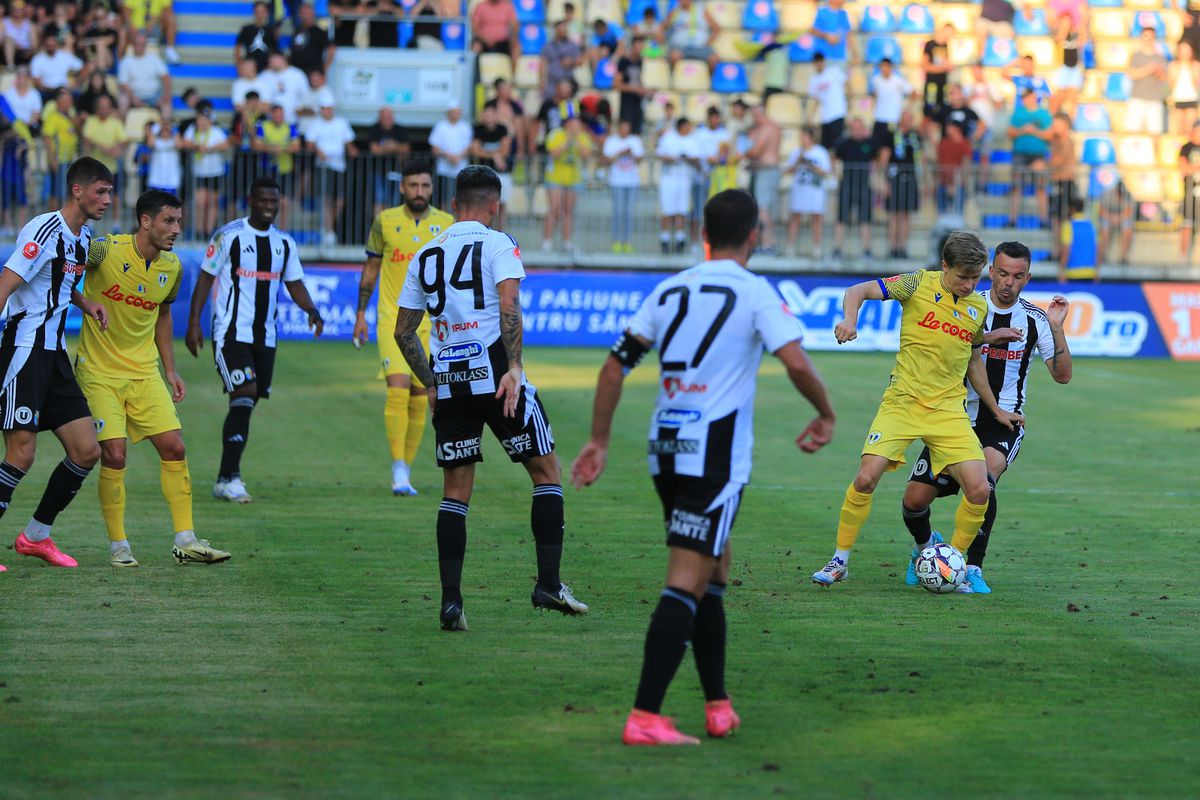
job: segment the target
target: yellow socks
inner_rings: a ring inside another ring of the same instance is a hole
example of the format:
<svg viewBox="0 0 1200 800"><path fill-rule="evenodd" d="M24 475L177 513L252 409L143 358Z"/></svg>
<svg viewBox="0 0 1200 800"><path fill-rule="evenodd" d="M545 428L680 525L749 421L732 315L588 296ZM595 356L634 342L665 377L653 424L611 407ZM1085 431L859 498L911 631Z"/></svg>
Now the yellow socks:
<svg viewBox="0 0 1200 800"><path fill-rule="evenodd" d="M837 534L837 549L841 551L848 551L852 548L861 529L869 515L872 502L872 494L860 493L851 483L846 492L844 502L840 513Z"/></svg>
<svg viewBox="0 0 1200 800"><path fill-rule="evenodd" d="M962 553L966 554L977 534L983 522L988 507L988 503L978 505L971 503L963 496L955 515L955 528L951 544Z"/></svg>
<svg viewBox="0 0 1200 800"><path fill-rule="evenodd" d="M161 475L161 488L172 518L175 532L194 530L192 510L192 485L186 460L183 461L160 461Z"/></svg>
<svg viewBox="0 0 1200 800"><path fill-rule="evenodd" d="M406 460L407 438L410 421L410 390L405 388L388 387L384 413L385 427L392 461L401 461Z"/></svg>
<svg viewBox="0 0 1200 800"><path fill-rule="evenodd" d="M408 435L405 444L403 460L409 465L413 464L422 439L426 423L426 413L428 405L427 397L423 394L412 394L409 399L407 408L408 418Z"/></svg>
<svg viewBox="0 0 1200 800"><path fill-rule="evenodd" d="M126 500L124 482L125 470L101 466L99 473L99 502L109 539L113 542L123 541L127 539L124 521Z"/></svg>

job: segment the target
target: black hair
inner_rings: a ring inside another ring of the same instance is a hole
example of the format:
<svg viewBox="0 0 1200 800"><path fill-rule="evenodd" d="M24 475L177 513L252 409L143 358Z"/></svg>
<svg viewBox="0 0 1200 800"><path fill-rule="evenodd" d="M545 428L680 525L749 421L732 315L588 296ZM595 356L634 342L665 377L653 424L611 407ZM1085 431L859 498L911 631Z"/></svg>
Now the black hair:
<svg viewBox="0 0 1200 800"><path fill-rule="evenodd" d="M402 179L413 175L424 174L433 174L433 165L428 157L418 155L409 158L404 161L401 167L401 173Z"/></svg>
<svg viewBox="0 0 1200 800"><path fill-rule="evenodd" d="M163 208L175 208L182 209L182 201L172 193L157 189L150 189L140 195L136 203L135 212L135 217L139 222L144 215L148 215L152 220L160 213Z"/></svg>
<svg viewBox="0 0 1200 800"><path fill-rule="evenodd" d="M676 121L675 126L676 130L679 131L686 125L690 124L690 121L685 117L681 117Z"/></svg>
<svg viewBox="0 0 1200 800"><path fill-rule="evenodd" d="M1070 198L1070 209L1072 213L1080 213L1084 210L1085 206L1083 198L1077 195Z"/></svg>
<svg viewBox="0 0 1200 800"><path fill-rule="evenodd" d="M81 157L72 163L67 172L67 182L68 190L76 184L86 187L99 182L115 183L114 175L110 169L98 160L90 157Z"/></svg>
<svg viewBox="0 0 1200 800"><path fill-rule="evenodd" d="M470 165L462 170L456 177L455 199L459 209L475 207L487 202L499 199L502 190L500 178L492 168L482 165Z"/></svg>
<svg viewBox="0 0 1200 800"><path fill-rule="evenodd" d="M879 63L880 65L884 64L893 65L894 62L889 57L885 57L880 59Z"/></svg>
<svg viewBox="0 0 1200 800"><path fill-rule="evenodd" d="M826 59L823 53L819 51L813 54L812 61L819 61L824 62Z"/></svg>
<svg viewBox="0 0 1200 800"><path fill-rule="evenodd" d="M712 251L742 246L759 224L759 211L757 202L752 195L742 189L729 189L715 195L703 206L705 235Z"/></svg>
<svg viewBox="0 0 1200 800"><path fill-rule="evenodd" d="M248 196L252 196L257 190L272 190L277 192L281 191L279 185L274 178L267 176L263 176L254 180L250 186Z"/></svg>
<svg viewBox="0 0 1200 800"><path fill-rule="evenodd" d="M260 100L262 95L257 91L251 90L246 93L244 100L248 101L252 99L256 100Z"/></svg>
<svg viewBox="0 0 1200 800"><path fill-rule="evenodd" d="M1003 255L1015 260L1024 261L1027 265L1031 264L1032 257L1030 249L1023 243L1015 241L1005 241L996 246L993 260L993 264L996 256Z"/></svg>

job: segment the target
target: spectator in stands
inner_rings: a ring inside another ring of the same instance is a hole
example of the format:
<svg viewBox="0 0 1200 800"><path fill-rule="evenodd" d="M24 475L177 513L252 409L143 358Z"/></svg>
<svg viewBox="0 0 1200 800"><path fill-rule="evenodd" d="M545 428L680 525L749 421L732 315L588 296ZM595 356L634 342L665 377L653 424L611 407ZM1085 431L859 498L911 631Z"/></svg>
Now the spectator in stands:
<svg viewBox="0 0 1200 800"><path fill-rule="evenodd" d="M567 26L568 38L582 48L584 45L584 24L582 19L579 15L576 5L570 1L563 4L563 20Z"/></svg>
<svg viewBox="0 0 1200 800"><path fill-rule="evenodd" d="M42 96L33 85L28 66L22 66L17 68L14 84L3 92L3 97L15 117L15 121L23 122L32 128L39 124L43 103Z"/></svg>
<svg viewBox="0 0 1200 800"><path fill-rule="evenodd" d="M874 120L873 135L882 147L891 142L895 126L899 123L906 101L916 94L906 78L895 71L892 60L885 58L880 61L878 72L869 78L869 90L874 102Z"/></svg>
<svg viewBox="0 0 1200 800"><path fill-rule="evenodd" d="M565 106L574 96L575 91L574 82L570 80L561 80L556 85L555 95L551 98L544 100L535 117L530 124L530 132L527 142L529 156L534 155L540 134L548 134L562 125L564 117L562 110Z"/></svg>
<svg viewBox="0 0 1200 800"><path fill-rule="evenodd" d="M1062 225L1060 235L1056 240L1060 245L1058 280L1062 283L1071 280L1085 280L1090 278L1096 284L1100 279L1100 251L1097 240L1097 230L1090 216L1084 213L1085 205L1083 198L1079 196L1072 196L1070 200L1070 217L1067 223Z"/></svg>
<svg viewBox="0 0 1200 800"><path fill-rule="evenodd" d="M1008 68L1014 73L1012 78L1018 98L1022 97L1026 90L1031 90L1035 93L1038 105L1047 104L1052 94L1049 86L1045 79L1037 75L1035 62L1032 56L1024 55Z"/></svg>
<svg viewBox="0 0 1200 800"><path fill-rule="evenodd" d="M247 57L254 60L260 73L266 69L271 54L280 50L274 27L270 20L270 4L260 0L253 6L253 21L242 28L236 37L234 57L235 63Z"/></svg>
<svg viewBox="0 0 1200 800"><path fill-rule="evenodd" d="M842 137L848 108L846 88L847 76L839 64L827 64L824 54L817 52L813 59L813 68L807 96L817 104L817 112L821 127L820 144L830 151Z"/></svg>
<svg viewBox="0 0 1200 800"><path fill-rule="evenodd" d="M269 106L262 101L258 90L247 93L240 107L235 110L229 135L229 145L232 155L228 187L228 196L236 201L247 196L252 182L261 172L260 166L261 156L254 150L256 131L261 123L268 118Z"/></svg>
<svg viewBox="0 0 1200 800"><path fill-rule="evenodd" d="M1166 57L1159 51L1153 27L1145 27L1140 30L1138 47L1131 57L1128 74L1132 81L1131 95L1126 105L1126 131L1134 133L1146 133L1155 135L1164 133L1165 101L1170 92Z"/></svg>
<svg viewBox="0 0 1200 800"><path fill-rule="evenodd" d="M590 136L584 129L582 121L572 106L568 105L563 125L549 134L546 140L546 147L549 164L545 174L545 182L547 190L548 211L544 222L543 239L543 250L552 249L555 229L561 230L563 250L573 250L573 219L579 187L584 177L584 164L594 151L594 145Z"/></svg>
<svg viewBox="0 0 1200 800"><path fill-rule="evenodd" d="M993 38L1013 41L1016 35L1014 25L1015 13L1014 4L1008 0L982 0L980 18L976 23L975 30L977 41L976 52L981 55L985 52L987 40ZM1022 13L1028 19L1032 19L1033 13L1031 8L1023 4Z"/></svg>
<svg viewBox="0 0 1200 800"><path fill-rule="evenodd" d="M121 4L127 28L132 31L140 31L150 36L159 28L162 32L162 40L165 45L162 57L170 64L180 64L180 58L175 48L177 33L177 29L172 0L126 0Z"/></svg>
<svg viewBox="0 0 1200 800"><path fill-rule="evenodd" d="M979 155L979 179L981 183L986 183L990 165L992 133L997 123L997 115L1004 105L1004 100L998 88L986 79L982 62L976 62L972 67L972 81L963 89L968 99L968 108L974 112L983 129L981 134L975 137L975 150Z"/></svg>
<svg viewBox="0 0 1200 800"><path fill-rule="evenodd" d="M280 204L277 223L280 228L286 229L291 197L296 194L296 155L301 151L302 141L297 125L287 122L282 105L275 104L270 107L270 117L259 122L254 132L253 148L263 160L263 167L266 174L274 178L280 187Z"/></svg>
<svg viewBox="0 0 1200 800"><path fill-rule="evenodd" d="M541 53L541 81L544 97L549 98L556 92L555 87L560 80L573 80L574 69L582 63L583 52L581 47L569 38L567 22L562 19L555 23L553 36L545 45Z"/></svg>
<svg viewBox="0 0 1200 800"><path fill-rule="evenodd" d="M106 95L101 95L96 100L94 113L83 124L81 133L84 147L84 154L95 158L108 167L116 179L114 185L112 195L112 219L120 219L120 193L124 189L122 163L128 140L123 122L115 115L112 99Z"/></svg>
<svg viewBox="0 0 1200 800"><path fill-rule="evenodd" d="M1041 186L1042 180L1040 176L1046 166L1046 158L1049 154L1052 118L1049 111L1039 106L1037 95L1033 89L1027 89L1021 97L1019 106L1015 109L1010 120L1008 135L1012 139L1013 161L1013 185L1010 194L1010 212L1009 227L1016 227L1018 213L1026 186L1033 182L1038 202L1040 219L1046 219L1048 214L1047 198Z"/></svg>
<svg viewBox="0 0 1200 800"><path fill-rule="evenodd" d="M644 40L640 37L633 37L629 52L619 58L614 79L614 89L619 92L619 100L618 119L629 122L634 135L641 135L643 131L644 117L644 99L653 92L643 85L642 78L643 59L641 50Z"/></svg>
<svg viewBox="0 0 1200 800"><path fill-rule="evenodd" d="M85 89L79 96L76 107L80 115L86 116L96 113L96 102L101 97L107 97L115 108L117 104L117 99L108 89L105 75L97 71L93 71L87 81Z"/></svg>
<svg viewBox="0 0 1200 800"><path fill-rule="evenodd" d="M400 204L401 159L411 153L411 147L404 129L395 123L395 113L390 107L385 106L380 109L376 123L366 131L365 140L371 157L370 172L374 174L375 196L374 215L376 216L386 208L394 207Z"/></svg>
<svg viewBox="0 0 1200 800"><path fill-rule="evenodd" d="M966 193L966 173L972 157L972 148L963 125L955 121L951 121L946 124L937 148L937 181L936 202L938 214L962 216L964 212Z"/></svg>
<svg viewBox="0 0 1200 800"><path fill-rule="evenodd" d="M270 54L268 61L268 69L259 75L260 94L265 102L282 106L289 122L297 122L297 113L310 89L309 78L297 68L289 65L282 53L277 51Z"/></svg>
<svg viewBox="0 0 1200 800"><path fill-rule="evenodd" d="M870 232L874 202L872 186L872 171L878 156L878 146L871 136L863 119L854 116L849 123L849 135L836 145L834 156L841 164L838 204L838 216L835 228L835 247L832 258L836 261L842 257L846 225L856 220L859 226L862 258L871 259Z"/></svg>
<svg viewBox="0 0 1200 800"><path fill-rule="evenodd" d="M178 137L172 126L169 112L158 123L148 122L145 144L150 153L146 182L146 189L157 189L179 196L182 183L182 171Z"/></svg>
<svg viewBox="0 0 1200 800"><path fill-rule="evenodd" d="M224 153L230 148L226 132L214 122L214 109L209 101L203 100L196 104L196 116L193 124L180 140L180 148L192 155L192 176L194 181L195 197L192 205L196 236L206 239L215 229L218 222L219 199L222 195L226 168Z"/></svg>
<svg viewBox="0 0 1200 800"><path fill-rule="evenodd" d="M921 66L924 73L923 99L925 116L930 117L936 114L945 103L946 86L949 73L954 69L949 56L949 43L955 32L954 26L947 23L937 29L934 38L924 44Z"/></svg>
<svg viewBox="0 0 1200 800"><path fill-rule="evenodd" d="M155 53L147 51L147 42L145 34L139 31L134 33L131 39L132 53L128 53L121 59L118 71L118 80L121 92L120 105L122 114L132 107L157 107L161 98L171 98L171 79L166 63Z"/></svg>
<svg viewBox="0 0 1200 800"><path fill-rule="evenodd" d="M336 99L331 88L327 84L326 74L318 70L314 70L307 76L307 88L302 94L296 110L296 115L301 136L306 136L308 128L314 120L318 118L322 107L326 105L336 108Z"/></svg>
<svg viewBox="0 0 1200 800"><path fill-rule="evenodd" d="M335 50L324 28L317 24L315 10L311 4L305 3L299 7L298 23L291 42L290 59L291 64L307 74L315 70L324 73L332 62Z"/></svg>
<svg viewBox="0 0 1200 800"><path fill-rule="evenodd" d="M760 230L759 245L760 252L769 255L778 254L775 245L775 225L779 215L778 210L781 178L780 153L782 128L767 116L764 104L758 104L751 110L754 126L750 132L750 146L744 157L749 161L753 193L758 205Z"/></svg>
<svg viewBox="0 0 1200 800"><path fill-rule="evenodd" d="M476 5L471 17L471 29L474 36L473 48L476 52L497 53L506 53L515 61L520 54L520 48L517 16L512 0L484 0Z"/></svg>
<svg viewBox="0 0 1200 800"><path fill-rule="evenodd" d="M954 123L960 126L973 146L978 146L988 132L986 124L967 103L965 93L961 85L955 84L948 89L947 104L932 118L932 122L939 126L941 133L944 137L948 124Z"/></svg>
<svg viewBox="0 0 1200 800"><path fill-rule="evenodd" d="M661 119L652 134L653 139L656 144L664 136L669 133L673 134L676 129L676 123L678 118L676 104L668 98L663 101L663 109Z"/></svg>
<svg viewBox="0 0 1200 800"><path fill-rule="evenodd" d="M333 32L333 43L335 47L354 47L358 22L357 15L364 13L360 0L328 0L328 12L332 20Z"/></svg>
<svg viewBox="0 0 1200 800"><path fill-rule="evenodd" d="M801 225L807 220L811 221L812 231L811 257L821 258L822 231L826 205L824 181L832 172L832 162L828 151L817 142L817 129L807 125L801 129L800 144L787 160L786 172L792 174L792 181L789 206L790 216L787 238L787 253L792 256L796 255L797 239Z"/></svg>
<svg viewBox="0 0 1200 800"><path fill-rule="evenodd" d="M847 56L852 61L858 60L851 20L845 9L845 0L828 0L827 5L818 7L811 32L816 39L818 52L831 62L843 63L847 61Z"/></svg>
<svg viewBox="0 0 1200 800"><path fill-rule="evenodd" d="M656 154L660 162L659 185L659 196L661 220L660 246L663 254L682 253L686 250L685 222L689 212L694 171L697 167L698 160L690 122L685 117L674 121L673 127L664 131L656 145ZM672 234L675 242L672 247Z"/></svg>
<svg viewBox="0 0 1200 800"><path fill-rule="evenodd" d="M0 113L0 235L12 236L24 225L28 218L27 178L26 173L30 131L25 123L9 118L6 113Z"/></svg>
<svg viewBox="0 0 1200 800"><path fill-rule="evenodd" d="M750 112L750 106L743 98L739 97L730 104L730 116L728 127L734 146L735 154L739 157L749 148L749 140L748 133L753 124Z"/></svg>
<svg viewBox="0 0 1200 800"><path fill-rule="evenodd" d="M436 158L436 186L435 205L440 208L448 209L455 192L455 183L458 173L468 165L468 153L473 137L473 130L470 124L463 120L461 105L456 99L449 103L445 119L440 120L433 126L428 139L432 153Z"/></svg>
<svg viewBox="0 0 1200 800"><path fill-rule="evenodd" d="M1200 122L1194 122L1190 132L1190 138L1181 148L1178 161L1179 169L1183 182L1182 221L1180 247L1181 256L1190 264L1194 228L1200 215L1200 181L1197 177L1200 173Z"/></svg>
<svg viewBox="0 0 1200 800"><path fill-rule="evenodd" d="M597 17L593 23L593 44L588 51L588 58L594 70L603 59L616 57L621 51L621 43L613 27L605 20Z"/></svg>
<svg viewBox="0 0 1200 800"><path fill-rule="evenodd" d="M1087 30L1090 25L1090 13L1086 0L1048 0L1046 12L1047 22L1052 31L1058 30L1064 21L1077 30Z"/></svg>
<svg viewBox="0 0 1200 800"><path fill-rule="evenodd" d="M578 105L579 115L585 130L592 136L594 149L601 149L611 127L613 118L611 105L601 92L587 91L579 97Z"/></svg>
<svg viewBox="0 0 1200 800"><path fill-rule="evenodd" d="M641 37L643 42L642 51L643 58L662 58L667 54L663 48L662 27L659 22L658 14L654 5L650 4L644 9L641 21L631 26L627 32L630 42L635 37Z"/></svg>
<svg viewBox="0 0 1200 800"><path fill-rule="evenodd" d="M68 195L66 189L66 174L70 164L78 158L80 134L73 105L73 96L67 88L56 91L53 105L47 108L41 123L41 134L47 158L48 176L48 189L46 194L52 209L60 208Z"/></svg>
<svg viewBox="0 0 1200 800"><path fill-rule="evenodd" d="M32 20L31 10L24 0L12 0L8 14L3 17L2 37L5 63L9 71L20 65L30 63L38 51L39 37L37 29Z"/></svg>
<svg viewBox="0 0 1200 800"><path fill-rule="evenodd" d="M507 127L511 134L510 152L508 153L510 164L514 163L519 156L526 153L527 131L528 127L524 108L513 94L511 83L502 78L497 78L493 85L495 90L495 96L484 105L495 109L497 121Z"/></svg>
<svg viewBox="0 0 1200 800"><path fill-rule="evenodd" d="M1194 48L1186 40L1178 43L1177 58L1169 64L1168 81L1171 87L1171 100L1175 110L1173 130L1177 133L1186 135L1197 118L1197 110L1200 99L1200 61L1196 60Z"/></svg>
<svg viewBox="0 0 1200 800"><path fill-rule="evenodd" d="M720 161L720 146L729 140L730 133L723 125L719 108L711 105L706 111L705 124L695 128L691 136L695 139L698 162L698 167L694 175L691 205L691 234L693 241L701 241L701 229L703 221L703 209L708 199L713 167Z"/></svg>
<svg viewBox="0 0 1200 800"><path fill-rule="evenodd" d="M907 259L907 244L910 236L911 216L920 209L920 189L917 171L917 161L923 146L921 137L916 129L912 112L904 109L895 130L881 147L879 157L887 178L884 188L888 218L888 254L890 258Z"/></svg>
<svg viewBox="0 0 1200 800"><path fill-rule="evenodd" d="M347 157L356 155L355 135L350 125L344 118L336 116L332 100L321 106L319 117L310 124L305 134L305 139L316 158L318 193L324 197L323 242L327 245L337 244L338 239L337 232L345 204L347 189Z"/></svg>
<svg viewBox="0 0 1200 800"><path fill-rule="evenodd" d="M260 80L256 63L253 58L243 58L238 64L238 77L232 82L230 97L235 111L241 107L248 93L253 92L257 93L261 100L268 92Z"/></svg>
<svg viewBox="0 0 1200 800"><path fill-rule="evenodd" d="M1057 243L1059 239L1060 227L1071 215L1071 199L1078 193L1075 183L1078 162L1072 137L1072 127L1070 117L1060 111L1053 116L1050 132L1050 151L1048 168L1050 180L1048 208L1052 242Z"/></svg>
<svg viewBox="0 0 1200 800"><path fill-rule="evenodd" d="M93 65L95 70L107 74L116 64L119 54L124 52L125 39L126 35L117 18L105 3L97 1L91 5L86 16L80 25L77 46L79 53L84 61Z"/></svg>
<svg viewBox="0 0 1200 800"><path fill-rule="evenodd" d="M1068 16L1060 19L1059 27L1055 34L1055 39L1060 49L1061 60L1062 64L1056 74L1054 91L1050 99L1050 109L1053 114L1063 109L1072 114L1085 79L1085 72L1081 53L1087 39L1087 31L1073 26Z"/></svg>
<svg viewBox="0 0 1200 800"><path fill-rule="evenodd" d="M617 254L633 254L632 235L637 193L641 182L639 166L645 154L642 138L635 134L629 120L623 118L618 121L617 135L608 137L603 146L603 162L607 168L612 201L612 251Z"/></svg>
<svg viewBox="0 0 1200 800"><path fill-rule="evenodd" d="M417 0L408 10L408 16L413 22L413 35L408 44L408 48L439 51L445 49L442 39L442 27L441 23L426 21L430 19L457 17L460 13L458 4L453 0Z"/></svg>
<svg viewBox="0 0 1200 800"><path fill-rule="evenodd" d="M181 97L185 108L191 115L182 119L179 124L178 129L180 136L186 136L188 130L194 126L197 113L197 108L202 99L198 91L193 87L186 87ZM185 159L184 173L185 177L185 186L189 184L188 179L190 161Z"/></svg>
<svg viewBox="0 0 1200 800"><path fill-rule="evenodd" d="M58 39L61 48L74 54L77 50L77 42L73 20L76 13L76 8L74 3L59 0L53 4L52 17L42 25L40 33L41 37L53 37Z"/></svg>
<svg viewBox="0 0 1200 800"><path fill-rule="evenodd" d="M509 158L512 137L507 127L498 121L495 106L485 106L481 115L480 122L474 126L470 153L475 163L489 166L500 176L501 192L499 211L494 223L495 229L504 230L506 218L506 206L510 202L512 189L511 165Z"/></svg>
<svg viewBox="0 0 1200 800"><path fill-rule="evenodd" d="M31 76L44 99L49 100L57 89L65 87L73 88L81 82L86 80L92 69L91 65L86 65L74 54L60 48L58 40L53 37L47 37L42 40L42 50L35 55L29 63Z"/></svg>
<svg viewBox="0 0 1200 800"><path fill-rule="evenodd" d="M713 48L713 43L720 32L720 28L704 0L679 0L674 8L669 11L663 23L661 36L667 44L669 61L672 66L681 59L693 59L706 61L711 69L715 67L718 60Z"/></svg>

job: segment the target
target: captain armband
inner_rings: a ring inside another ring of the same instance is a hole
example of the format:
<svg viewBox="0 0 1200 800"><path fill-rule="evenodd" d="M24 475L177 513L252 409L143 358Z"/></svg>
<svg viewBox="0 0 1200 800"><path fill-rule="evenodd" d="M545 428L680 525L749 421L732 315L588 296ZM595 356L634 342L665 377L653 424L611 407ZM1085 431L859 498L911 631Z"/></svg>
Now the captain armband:
<svg viewBox="0 0 1200 800"><path fill-rule="evenodd" d="M642 342L639 338L625 330L611 348L611 353L622 366L623 374L627 375L631 370L637 366L649 351L650 347Z"/></svg>

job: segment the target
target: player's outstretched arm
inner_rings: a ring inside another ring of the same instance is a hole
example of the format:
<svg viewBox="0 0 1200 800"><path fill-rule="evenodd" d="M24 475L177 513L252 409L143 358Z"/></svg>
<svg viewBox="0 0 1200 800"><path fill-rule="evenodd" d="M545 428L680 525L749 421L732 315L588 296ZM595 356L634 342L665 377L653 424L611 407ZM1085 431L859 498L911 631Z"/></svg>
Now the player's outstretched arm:
<svg viewBox="0 0 1200 800"><path fill-rule="evenodd" d="M212 289L215 276L202 270L199 274L192 296L190 306L188 327L185 336L185 344L188 350L194 357L198 357L199 350L203 349L203 335L200 321L202 313Z"/></svg>
<svg viewBox="0 0 1200 800"><path fill-rule="evenodd" d="M798 341L792 341L775 351L773 355L781 361L786 369L790 380L797 389L813 406L819 415L811 421L797 438L796 445L806 453L815 453L832 440L835 421L835 415L827 394L825 386L817 370Z"/></svg>
<svg viewBox="0 0 1200 800"><path fill-rule="evenodd" d="M843 299L843 319L835 325L835 337L840 345L853 340L857 337L857 322L859 310L863 302L869 299L884 300L885 296L878 281L867 281L853 285L846 290Z"/></svg>
<svg viewBox="0 0 1200 800"><path fill-rule="evenodd" d="M285 287L295 304L307 313L309 326L314 332L314 338L319 338L323 332L323 320L319 311L309 294L305 285L302 280L285 281Z"/></svg>
<svg viewBox="0 0 1200 800"><path fill-rule="evenodd" d="M155 327L154 338L155 344L164 368L164 372L167 382L171 389L173 402L178 403L182 401L186 394L186 385L178 373L176 367L174 347L173 324L171 313L172 304L166 303L159 306L159 312Z"/></svg>
<svg viewBox="0 0 1200 800"><path fill-rule="evenodd" d="M425 386L430 388L426 393L431 410L435 407L437 394L435 377L431 369L417 330L425 314L425 308L411 309L400 306L394 336L398 346L414 376Z"/></svg>
<svg viewBox="0 0 1200 800"><path fill-rule="evenodd" d="M356 349L368 340L368 329L365 316L368 307L378 281L381 267L381 257L374 255L369 255L365 261L360 279L356 317L353 333L353 342Z"/></svg>
<svg viewBox="0 0 1200 800"><path fill-rule="evenodd" d="M520 396L520 391L523 381L523 323L519 295L519 279L506 279L497 284L500 302L500 317L501 339L508 361L508 372L499 380L496 398L504 400L504 414L509 417L514 417Z"/></svg>
<svg viewBox="0 0 1200 800"><path fill-rule="evenodd" d="M1061 384L1067 384L1072 378L1072 361L1064 330L1065 320L1068 314L1069 304L1066 298L1060 295L1055 295L1047 308L1046 313L1053 339L1054 352L1050 359L1045 362L1054 380Z"/></svg>
<svg viewBox="0 0 1200 800"><path fill-rule="evenodd" d="M986 370L980 351L977 347L973 352L967 368L967 379L978 394L982 405L995 416L997 420L1011 430L1017 425L1023 424L1025 418L1021 414L1001 410L989 383Z"/></svg>

